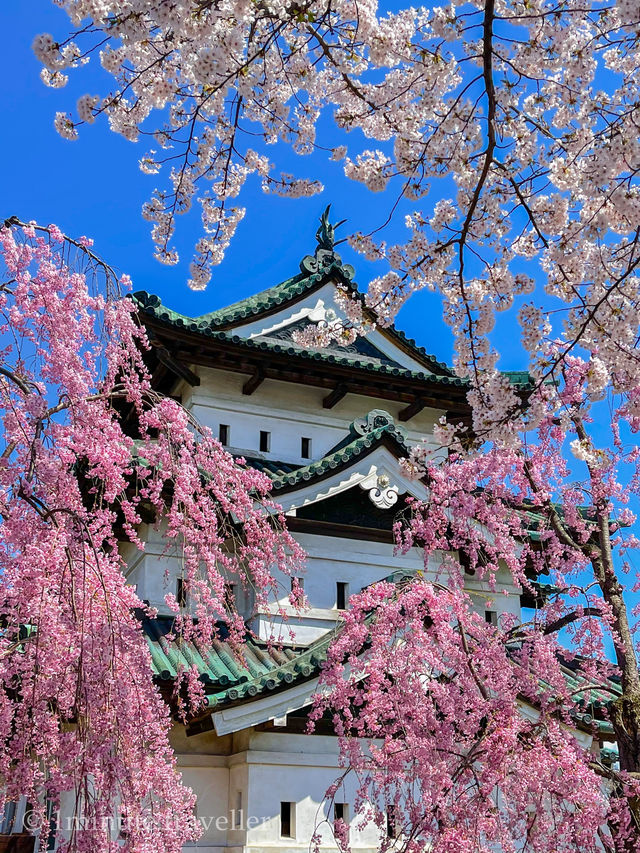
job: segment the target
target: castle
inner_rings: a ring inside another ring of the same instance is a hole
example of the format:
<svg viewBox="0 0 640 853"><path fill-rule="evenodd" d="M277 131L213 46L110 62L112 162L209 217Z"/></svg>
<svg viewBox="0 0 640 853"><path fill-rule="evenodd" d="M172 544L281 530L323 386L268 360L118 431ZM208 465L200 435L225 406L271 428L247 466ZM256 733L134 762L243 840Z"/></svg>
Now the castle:
<svg viewBox="0 0 640 853"><path fill-rule="evenodd" d="M433 426L443 417L457 421L468 418L467 387L455 373L394 327L372 329L349 345L312 349L296 344L295 333L310 324L340 323L344 316L336 299L336 286L358 298L353 269L334 250L332 230L324 216L315 253L304 258L294 277L230 306L193 319L164 306L157 297L142 292L135 296L152 345L150 365L156 389L175 397L233 453L272 477L274 499L284 508L288 527L309 556L301 583L309 606L301 615L288 605L290 577L278 577L282 597L270 607L257 607L246 589L229 577L229 589L249 629L241 660L221 638L206 652L192 643L171 641L171 614L163 600L169 590L188 607L181 584L179 559L166 552L160 529L141 531L147 542L144 555L131 548L128 580L160 615L144 625L159 685L169 688L179 669L196 665L207 694L207 709L186 724L175 723L172 739L184 781L198 793L197 815L204 831L197 848L210 853L223 850L284 853L307 849L317 826L327 849L336 848L329 823L339 818L349 823L352 849L363 852L378 850L381 830L372 825L361 826L353 812L354 791L346 781L329 809L323 795L339 774L337 741L329 724L322 721L313 734L306 733L307 718L326 652L352 594L383 578L403 579L425 569L419 548L400 555L394 549L392 526L407 497L427 498L424 483L407 477L401 462L418 442L433 443ZM530 593L523 594L505 569L494 593L469 574L467 587L488 622L506 610L521 619L521 608L535 606ZM578 726L575 734L588 748L594 736ZM511 374L514 384L526 384L526 374ZM266 641L275 634L282 643L274 647ZM282 610L289 615L287 627L282 625Z"/></svg>

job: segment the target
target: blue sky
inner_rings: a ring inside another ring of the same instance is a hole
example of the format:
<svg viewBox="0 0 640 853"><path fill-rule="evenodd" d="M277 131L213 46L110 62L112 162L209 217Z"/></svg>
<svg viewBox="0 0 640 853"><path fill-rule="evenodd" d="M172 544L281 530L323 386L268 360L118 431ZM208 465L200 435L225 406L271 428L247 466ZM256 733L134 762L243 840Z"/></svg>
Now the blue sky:
<svg viewBox="0 0 640 853"><path fill-rule="evenodd" d="M179 220L175 242L182 258L178 267L165 267L154 260L148 224L140 216L141 207L154 188L165 180L164 175L150 176L140 173L137 162L146 149L145 143L135 145L110 132L105 121L81 128L80 138L73 143L59 138L52 123L56 110L73 111L79 94L105 92L110 80L97 63L71 74L68 86L58 90L46 88L39 79L40 67L31 50L32 39L41 31L63 36L68 30L68 17L49 0L31 0L27 3L0 3L0 27L5 37L0 62L4 84L0 90L0 113L3 117L0 218L14 215L45 224L55 222L69 235L94 237L96 250L116 268L132 276L135 288L155 292L172 307L195 316L256 292L296 273L300 259L314 250L318 215L329 202L333 203L333 220L348 218L345 229L365 231L383 224L394 198L389 194L373 195L362 186L344 178L340 164L330 162L326 154L300 158L283 149L272 152L281 168L324 181L325 193L308 199L285 199L265 194L253 183L240 201L248 210L223 264L215 270L213 281L204 293L192 293L186 286L191 248L198 235L198 211ZM451 362L451 335L442 322L439 299L430 293L415 296L401 314L398 326L443 360ZM369 263L342 246L343 259L354 264L361 286L383 269ZM337 143L330 121L325 121L320 141L329 147ZM504 368L522 366L516 347L505 355ZM402 237L403 227L398 220L384 235Z"/></svg>

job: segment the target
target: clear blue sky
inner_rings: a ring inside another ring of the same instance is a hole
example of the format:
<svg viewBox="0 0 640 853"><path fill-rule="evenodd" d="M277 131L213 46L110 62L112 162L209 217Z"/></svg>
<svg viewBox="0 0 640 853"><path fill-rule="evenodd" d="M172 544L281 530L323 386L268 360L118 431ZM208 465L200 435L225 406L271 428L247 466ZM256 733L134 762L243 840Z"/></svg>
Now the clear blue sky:
<svg viewBox="0 0 640 853"><path fill-rule="evenodd" d="M109 79L97 63L71 74L68 86L58 90L46 88L39 79L40 68L30 48L34 35L45 31L61 37L68 31L68 17L49 0L31 0L19 3L0 2L0 27L4 36L1 63L0 113L3 117L0 214L2 220L13 214L45 224L55 221L67 234L93 236L97 251L114 266L132 276L135 288L153 291L172 307L195 316L258 291L294 274L302 257L314 249L317 219L325 204L332 202L334 220L348 218L346 228L368 230L384 223L393 200L391 195L374 195L360 185L344 179L341 164L329 162L326 155L299 158L283 149L269 152L283 169L323 180L326 192L309 199L284 199L263 194L254 183L240 200L248 210L223 264L216 269L212 283L204 293L192 293L186 286L191 248L198 233L198 210L178 220L176 243L182 259L177 267L165 267L154 260L148 224L140 216L141 205L165 176L144 176L137 164L147 144L133 144L110 132L105 121L81 128L79 141L71 142L61 139L52 127L55 111L74 111L79 94L106 92ZM451 333L442 325L439 299L426 293L412 299L399 318L398 326L443 360L451 361ZM343 258L354 264L361 287L377 273L376 268L343 246ZM502 360L505 368L522 366L516 345ZM329 120L325 122L322 143L329 146L337 142ZM402 235L404 228L399 221L384 236Z"/></svg>

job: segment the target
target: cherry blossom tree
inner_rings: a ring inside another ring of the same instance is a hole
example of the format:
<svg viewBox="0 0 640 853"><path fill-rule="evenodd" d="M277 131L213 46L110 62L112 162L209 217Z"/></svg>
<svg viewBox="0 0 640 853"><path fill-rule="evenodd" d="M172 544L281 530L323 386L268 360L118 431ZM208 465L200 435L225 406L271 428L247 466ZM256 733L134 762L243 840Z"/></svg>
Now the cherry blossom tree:
<svg viewBox="0 0 640 853"><path fill-rule="evenodd" d="M33 44L47 85L64 86L69 72L97 59L114 78L115 88L106 95L82 95L75 114L58 113L55 124L64 137L75 139L80 125L106 116L111 128L132 141L148 137L153 147L140 163L145 172L169 171L167 188L157 190L145 208L160 260L173 264L178 257L170 245L176 218L197 198L202 210L202 230L191 269L191 287L204 288L245 211L234 202L250 174L258 175L266 191L300 196L321 190L319 183L279 174L267 154L270 144L287 140L300 155L322 147L315 134L322 110L332 110L338 136L372 141L331 147L331 158L344 160L344 174L376 191L388 190L392 213L401 197L416 203L405 219L407 240L393 245L360 232L350 236L354 249L386 262L389 270L370 283L365 302L379 324L389 323L412 292L425 287L440 292L456 346L456 370L473 382L477 417L487 410L498 427L516 420L523 405L497 370L498 354L490 339L496 313L517 305L523 343L537 386L557 377L558 365L577 347L598 356L597 372L628 388L638 386L637 334L639 249L638 30L640 11L636 2L556 2L552 0L512 0L415 7L384 13L375 0L291 3L268 0L248 5L230 0L60 0L75 29L64 38L38 35ZM371 321L358 300L350 301L353 328ZM538 286L541 299L527 302Z"/></svg>
<svg viewBox="0 0 640 853"><path fill-rule="evenodd" d="M96 59L115 78L112 92L81 96L74 113L56 115L56 125L63 137L76 138L79 126L105 116L114 131L133 141L147 137L152 147L140 163L145 172L169 171L167 188L158 190L145 209L161 261L176 262L170 243L177 217L199 199L203 227L192 269L192 287L203 288L244 213L234 202L249 174L258 174L266 191L297 195L320 191L319 183L278 174L264 147L283 139L303 155L317 147L316 126L323 109L331 109L339 132L358 130L374 147L331 147L333 159L345 158L344 173L375 191L389 189L417 202L404 243L392 246L356 233L352 245L370 256L387 258L392 270L370 285L370 301L384 322L414 289L424 287L439 289L447 300L449 320L457 333L461 363L482 358L483 369L492 364L485 337L491 314L532 289L529 260L541 259L552 296L583 309L572 319L576 329L595 336L611 304L602 298L608 282L617 298L633 302L638 211L637 56L638 7L634 2L571 2L507 0L413 7L385 13L374 0L286 3L275 0L249 4L228 0L60 0L75 29L62 39L44 33L33 41L46 84L64 86L69 71Z"/></svg>
<svg viewBox="0 0 640 853"><path fill-rule="evenodd" d="M403 586L381 583L359 595L331 652L330 667L324 675L324 692L315 711L331 712L341 739L344 770L329 793L335 797L348 775L356 775L358 788L354 809L379 825L383 839L380 850L487 851L599 851L598 836L608 845L608 836L603 831L610 810L598 775L589 767L589 755L567 733L574 701L556 661L557 645L543 632L487 630L483 616L471 611L465 596L456 586L414 581ZM338 826L335 833L341 849L350 849L345 827ZM525 713L526 702L541 710L536 715ZM348 676L344 671L344 660L350 664Z"/></svg>
<svg viewBox="0 0 640 853"><path fill-rule="evenodd" d="M375 0L319 2L170 0L59 0L73 22L69 37L38 36L34 43L46 84L63 86L68 72L97 57L115 80L112 92L82 96L74 114L58 114L55 125L70 140L81 125L105 115L113 130L132 140L148 136L152 147L140 164L145 172L170 174L145 208L160 260L176 262L171 243L177 217L199 199L203 228L191 269L191 286L204 288L244 213L235 201L249 175L258 175L266 191L300 196L321 190L317 182L278 174L265 146L285 140L301 155L323 146L315 131L323 110L332 111L337 129L329 157L344 161L344 174L389 197L389 210L411 203L405 240L390 244L379 236L355 232L350 238L353 248L387 265L361 302L343 297L353 332L370 323L388 324L411 293L424 287L438 292L455 339L457 373L469 382L470 424L442 424L438 434L450 454L439 464L417 450L409 465L430 486L429 504L412 506L398 532L402 548L421 543L427 554L461 552L463 561L445 560L439 588L423 580L399 589L379 586L356 598L326 674L328 693L321 706L342 726L346 770L360 773L362 801L392 805L402 833L392 843L441 851L530 850L637 850L640 833L640 685L635 618L626 595L639 583L631 562L638 481L639 357L639 5L629 0L490 0L380 11ZM464 571L493 582L501 565L533 596L532 579L549 574L550 586L530 624L489 627L473 616L464 586ZM620 681L607 711L619 751L619 768L579 748L567 729L581 715L585 694L568 689L558 657L562 652L587 682L606 686L610 674ZM524 395L498 370L499 354L491 335L499 312L516 313L531 384ZM540 715L528 721L517 711L526 700ZM379 737L367 750L353 733ZM402 799L396 776L413 795Z"/></svg>
<svg viewBox="0 0 640 853"><path fill-rule="evenodd" d="M162 523L168 541L181 557L185 582L194 610L183 613L172 595L166 598L176 614L176 631L210 641L218 619L225 618L224 571L249 581L261 601L273 590L272 567L294 572L300 551L266 506L267 478L235 461L176 401L156 395L144 364L146 335L136 320L133 301L120 294L129 286L92 252L90 240L70 241L55 228L9 222L0 227L2 355L0 401L3 435L0 471L0 687L0 767L4 801L26 797L32 810L26 825L46 833L50 815L62 806L70 818L59 850L177 851L199 835L193 816L193 793L182 785L168 738L172 721L169 707L153 682L150 654L141 629L140 614L153 615L127 583L117 541L127 539L143 550L137 531L142 521ZM195 672L184 672L173 707L196 706L203 692ZM244 638L245 628L239 615L226 615L231 637ZM115 821L126 815L126 838L118 840Z"/></svg>

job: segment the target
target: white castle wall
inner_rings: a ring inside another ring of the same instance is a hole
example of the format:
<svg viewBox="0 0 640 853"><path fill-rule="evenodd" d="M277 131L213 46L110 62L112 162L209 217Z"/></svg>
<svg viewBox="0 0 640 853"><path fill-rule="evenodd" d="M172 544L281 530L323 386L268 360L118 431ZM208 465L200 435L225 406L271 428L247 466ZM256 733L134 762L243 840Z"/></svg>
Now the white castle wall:
<svg viewBox="0 0 640 853"><path fill-rule="evenodd" d="M201 378L201 386L182 386L183 403L203 425L208 426L218 437L219 424L227 424L230 428L229 450L296 464L306 464L311 460L301 457L301 437L312 438L312 460L321 458L346 435L350 423L375 408L381 408L389 412L397 423L407 429L408 441L415 444L432 437L434 425L445 411L425 409L405 424L400 424L398 414L406 404L387 401L365 395L349 393L331 409L323 409L322 400L331 390L266 379L252 395L242 395L242 387L249 375L205 368L193 368ZM268 453L259 452L260 430L271 432L271 445Z"/></svg>
<svg viewBox="0 0 640 853"><path fill-rule="evenodd" d="M250 731L234 738L234 751L228 755L179 754L178 761L183 778L198 794L197 818L205 831L196 848L204 853L217 853L222 850L255 851L271 850L275 853L308 850L312 835L319 827L322 846L328 851L336 849L331 830L324 819L333 817L325 797L326 791L340 775L337 740L333 737ZM348 816L352 846L363 853L372 853L379 848L380 832L372 822L362 829L357 826L359 816L353 814L355 785L349 778L336 796L336 800L349 804ZM280 802L293 802L293 837L281 837L280 832ZM208 739L209 743L215 742L215 735L195 737L191 740ZM185 850L193 849L194 845L185 845Z"/></svg>
<svg viewBox="0 0 640 853"><path fill-rule="evenodd" d="M330 737L255 731L255 713L248 705L244 729L221 737L212 732L187 738L181 725L174 728L173 740L184 781L198 794L197 817L205 831L196 848L203 853L291 853L309 849L310 837L327 812L324 794L339 774L337 740ZM324 409L321 402L329 390L266 379L251 396L241 394L247 375L193 366L201 379L201 386L175 385L187 408L217 436L220 423L230 426L230 451L295 464L309 463L301 454L301 437L311 438L311 460L318 460L347 435L350 423L375 408L385 409L399 425L399 413L405 404L349 392L332 410ZM336 600L336 583L347 582L350 595L398 570L411 571L424 570L423 557L418 548L396 555L392 544L303 533L294 534L308 555L303 584L310 608L300 617L289 608L290 620L283 626L275 606L254 614L252 598L237 585L238 606L260 638L275 635L289 641L291 629L298 644L309 644L335 626L340 618ZM139 595L163 613L169 613L163 599L168 591L174 592L182 570L179 552L166 553L161 530L143 529L147 545L143 555L126 545L123 551L130 562L128 581L137 586ZM468 584L477 610L507 611L519 617L519 592L506 570L498 580L499 593L492 593L471 577ZM380 835L375 825L357 828L358 817L353 814L354 790L350 781L338 799L350 805L351 844L358 853L373 853L379 849ZM425 409L405 424L410 444L425 440L433 447L433 427L444 411ZM280 837L280 802L295 803L295 829L293 839ZM399 352L377 331L372 343L410 369L424 369L408 355ZM257 335L283 321L284 315L246 324L241 334ZM329 298L323 291L296 306L296 310L318 310L318 298ZM291 580L281 575L279 605L285 608ZM260 430L271 433L270 450L265 453L259 450ZM441 557L435 556L428 563L426 576L436 578ZM325 825L321 842L328 852L337 848Z"/></svg>

